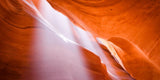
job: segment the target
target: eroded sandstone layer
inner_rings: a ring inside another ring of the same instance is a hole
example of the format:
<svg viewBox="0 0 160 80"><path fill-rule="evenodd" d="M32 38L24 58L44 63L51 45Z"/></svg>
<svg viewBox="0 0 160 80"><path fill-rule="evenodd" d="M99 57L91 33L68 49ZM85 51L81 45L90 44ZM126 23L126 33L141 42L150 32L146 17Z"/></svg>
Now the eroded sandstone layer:
<svg viewBox="0 0 160 80"><path fill-rule="evenodd" d="M132 77L139 80L156 80L160 79L159 74L160 76L160 53L159 55L160 49L160 22L159 24L160 18L160 0L48 0L52 7L61 12L70 18L71 21L86 30L91 32L95 37L99 37L111 42L118 47L114 47L117 52L115 55L118 55L122 64Z"/></svg>
<svg viewBox="0 0 160 80"><path fill-rule="evenodd" d="M102 66L101 62L98 56L97 56L91 52L83 48L78 45L70 43L68 43L63 40L53 32L48 29L42 20L38 15L31 5L38 9L39 9L38 5L41 3L37 0L27 0L29 1L25 2L22 0L0 0L0 80L106 80L110 79L105 69L105 66Z"/></svg>
<svg viewBox="0 0 160 80"><path fill-rule="evenodd" d="M47 19L43 18L40 14L43 14L40 12L41 4L41 0L0 0L0 80L111 80L111 79L115 80L119 79L120 80L126 79L130 80L134 79L139 80L160 80L160 40L160 22L160 0L48 0L48 1L52 7L67 16L73 23L77 25L83 29L92 33L95 38L101 38L100 41L101 42L100 46L105 54L105 58L108 60L108 65L102 63L100 57L87 50L80 46L72 43L67 43L58 36L54 32L50 30L46 24Z"/></svg>

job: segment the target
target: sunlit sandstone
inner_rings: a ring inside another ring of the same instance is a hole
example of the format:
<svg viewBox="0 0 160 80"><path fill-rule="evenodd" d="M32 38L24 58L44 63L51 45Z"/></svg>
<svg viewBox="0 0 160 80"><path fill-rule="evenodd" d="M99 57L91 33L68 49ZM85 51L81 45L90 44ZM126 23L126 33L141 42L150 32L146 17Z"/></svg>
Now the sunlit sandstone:
<svg viewBox="0 0 160 80"><path fill-rule="evenodd" d="M159 63L160 57L159 58L160 54L159 55L160 49L159 39L160 35L160 22L159 24L160 18L160 14L159 16L160 8L159 10L160 6L159 0L98 0L100 1L94 0L90 1L82 0L48 0L53 7L54 8L63 13L69 17L71 21L80 26L86 30L90 31L95 37L99 37L111 42L118 47L114 49L117 51L117 55L118 55L123 64L125 69L130 73L130 75L136 79L142 80L142 79L146 80L147 78L148 80L155 79L159 79L160 71L160 61ZM119 49L117 49L120 48L120 52Z"/></svg>
<svg viewBox="0 0 160 80"><path fill-rule="evenodd" d="M105 54L111 68L107 68L107 65L101 64L100 57L96 56L91 52L77 45L70 43L66 43L62 40L53 32L48 30L43 23L43 22L34 9L24 2L25 1L29 2L31 4L33 2L39 11L40 0L4 0L0 0L0 80L29 80L27 79L36 80L96 80L125 79L148 80L160 80L160 39L160 22L160 0L48 0L48 1L52 7L65 15L76 25L87 31L91 32L94 37L99 38L100 45ZM47 34L45 38L35 39L37 31L39 33L45 33ZM110 75L107 69L112 69L114 75ZM38 58L43 54L47 54L46 58ZM81 52L72 51L74 47L74 49L78 48ZM81 54L82 60L80 60L77 56ZM88 75L83 76L84 70ZM77 62L82 62L86 64L80 64ZM50 63L45 66L45 62ZM56 56L61 56L61 58L54 57ZM39 23L38 26L34 23ZM35 45L33 44L38 44L39 46ZM54 49L50 49L51 46ZM55 53L52 56L51 53ZM74 65L71 68L70 65Z"/></svg>

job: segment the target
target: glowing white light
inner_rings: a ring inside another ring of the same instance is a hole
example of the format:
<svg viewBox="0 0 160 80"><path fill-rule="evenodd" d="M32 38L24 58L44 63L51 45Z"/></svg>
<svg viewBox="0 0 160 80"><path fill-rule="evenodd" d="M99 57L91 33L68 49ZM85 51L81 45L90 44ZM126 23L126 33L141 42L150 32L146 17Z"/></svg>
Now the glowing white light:
<svg viewBox="0 0 160 80"><path fill-rule="evenodd" d="M70 26L72 26L70 21L65 16L54 10L52 8L45 0L41 0L39 8L38 9L32 1L29 2L25 0L23 1L34 10L37 15L33 14L35 13L30 13L33 17L37 19L40 22L38 22L34 25L39 27L38 29L37 27L34 38L35 40L33 44L33 48L34 52L32 58L34 59L35 63L33 63L33 71L34 79L37 80L75 80L75 78L78 78L82 80L92 80L92 77L90 77L90 73L84 69L76 65L78 65L85 66L85 62L83 62L83 58L81 54L80 55L81 52L78 47L74 47L71 49L68 45L67 43L71 43L74 44L79 45L76 41ZM81 34L80 36L86 36Z"/></svg>

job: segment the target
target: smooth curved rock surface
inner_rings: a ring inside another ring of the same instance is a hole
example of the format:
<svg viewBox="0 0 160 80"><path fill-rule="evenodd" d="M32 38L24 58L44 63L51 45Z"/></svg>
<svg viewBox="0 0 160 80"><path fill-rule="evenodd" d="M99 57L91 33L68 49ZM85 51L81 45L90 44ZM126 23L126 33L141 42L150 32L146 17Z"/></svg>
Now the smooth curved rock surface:
<svg viewBox="0 0 160 80"><path fill-rule="evenodd" d="M96 56L91 52L79 46L72 43L67 43L58 36L53 32L48 29L45 20L40 15L40 8L41 0L0 0L0 80L108 80L112 79L115 80L119 79L121 80L126 79L133 80L131 79L144 80L160 80L160 53L159 55L160 49L160 22L160 1L158 0L89 0L48 0L52 7L57 10L64 14L75 24L79 26L83 29L92 33L95 37L99 37L103 39L100 45L102 49L105 54L106 59L109 61L108 65L103 65L100 60L100 57Z"/></svg>
<svg viewBox="0 0 160 80"><path fill-rule="evenodd" d="M126 69L133 78L140 80L156 80L160 79L160 70L159 72L160 66L160 53L159 55L160 49L160 22L159 24L160 18L160 0L64 0L48 0L48 1L52 6L54 8L69 17L72 22L86 30L91 32L95 37L99 37L105 39L106 41L110 41L121 49L124 53L117 52L117 53L122 61L123 64ZM119 37L117 38L111 38L113 37ZM122 40L124 39L128 41L126 41ZM118 49L117 51L120 49L116 48L114 49Z"/></svg>
<svg viewBox="0 0 160 80"><path fill-rule="evenodd" d="M53 32L49 30L46 26L43 21L41 23L41 18L36 15L38 15L35 10L21 0L0 0L0 80L106 80L110 79L107 73L106 74L106 69L102 65L100 60L98 56L97 56L91 52L79 46L72 43L67 43L64 41L58 36ZM30 2L27 0L30 3L34 3L38 10L39 1L37 0L33 0Z"/></svg>

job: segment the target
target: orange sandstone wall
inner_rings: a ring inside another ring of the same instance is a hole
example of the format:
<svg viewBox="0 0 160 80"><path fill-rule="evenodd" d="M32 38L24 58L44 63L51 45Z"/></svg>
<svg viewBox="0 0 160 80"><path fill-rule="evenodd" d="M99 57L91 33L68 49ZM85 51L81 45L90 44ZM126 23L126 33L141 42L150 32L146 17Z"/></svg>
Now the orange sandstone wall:
<svg viewBox="0 0 160 80"><path fill-rule="evenodd" d="M48 1L52 6L54 8L69 17L72 22L86 30L91 32L95 37L99 37L105 39L106 41L110 41L115 44L118 48L115 47L116 50L118 55L122 61L123 64L126 70L130 73L133 78L140 80L156 80L160 79L160 47L160 0L48 0Z"/></svg>
<svg viewBox="0 0 160 80"><path fill-rule="evenodd" d="M99 57L98 57L91 52L81 47L74 44L64 42L64 41L57 36L52 32L44 27L46 25L44 25L35 18L36 14L34 11L21 0L0 0L0 80L86 80L88 79L82 75L83 71L88 74L91 79L92 80L106 80L110 79L107 74L105 70L101 64ZM42 32L42 34L48 34L43 38L38 38ZM38 5L38 0L33 0L37 7ZM79 52L75 51L74 51L76 47L80 50ZM79 60L80 56L76 56L80 54L83 60ZM79 64L79 62L85 63L83 65ZM31 12L33 15L28 14L27 12ZM34 24L39 23L39 26ZM36 33L39 32L38 36Z"/></svg>
<svg viewBox="0 0 160 80"><path fill-rule="evenodd" d="M0 0L0 80L48 80L52 79L53 80L61 79L74 80L88 80L88 79L80 75L81 71L88 71L85 73L89 73L91 80L103 80L114 79L106 73L104 64L103 67L100 60L97 56L85 49L76 45L70 43L66 43L53 33L44 27L43 22L40 22L35 18L37 15L34 10L27 5L21 0ZM93 1L85 0L48 0L52 7L61 12L69 17L72 22L84 29L91 32L95 37L99 37L104 39L114 44L110 45L116 50L117 54L122 62L123 63L124 69L120 65L117 63L104 46L101 46L105 53L107 58L109 58L111 66L116 73L119 79L125 79L129 77L124 71L125 70L134 78L138 80L156 80L160 79L160 56L160 42L159 38L160 36L160 25L159 21L160 17L160 1L158 0L91 0ZM78 57L75 56L80 54L84 58L81 62L86 63L80 66ZM47 34L45 38L38 38L36 34L38 32ZM38 8L39 4L39 0L32 0L36 7ZM79 48L80 52L72 51L75 47ZM46 54L47 56L43 56L41 61L40 57L42 54ZM58 59L57 56L64 56ZM71 68L69 64L73 64ZM28 13L27 12L33 13L32 15ZM47 62L51 64L42 63ZM40 25L36 25L37 22ZM36 46L33 44L39 44Z"/></svg>

